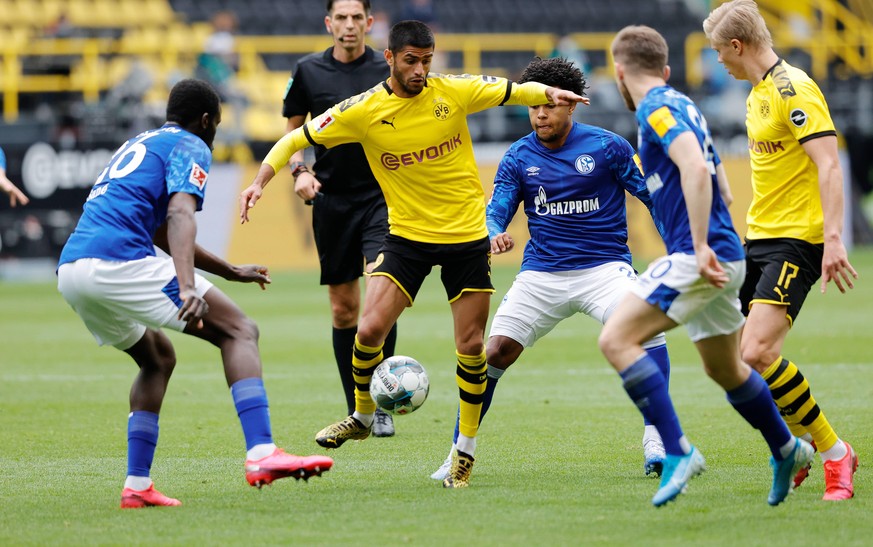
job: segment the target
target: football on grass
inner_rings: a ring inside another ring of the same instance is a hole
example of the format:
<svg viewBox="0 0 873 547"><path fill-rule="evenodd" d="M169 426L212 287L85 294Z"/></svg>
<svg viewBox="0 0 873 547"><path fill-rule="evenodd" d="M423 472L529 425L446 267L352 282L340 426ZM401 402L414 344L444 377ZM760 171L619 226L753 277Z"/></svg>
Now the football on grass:
<svg viewBox="0 0 873 547"><path fill-rule="evenodd" d="M397 415L408 414L420 408L427 398L429 387L429 379L423 366L413 358L406 356L393 356L381 362L374 370L370 386L370 394L378 406L389 413Z"/></svg>

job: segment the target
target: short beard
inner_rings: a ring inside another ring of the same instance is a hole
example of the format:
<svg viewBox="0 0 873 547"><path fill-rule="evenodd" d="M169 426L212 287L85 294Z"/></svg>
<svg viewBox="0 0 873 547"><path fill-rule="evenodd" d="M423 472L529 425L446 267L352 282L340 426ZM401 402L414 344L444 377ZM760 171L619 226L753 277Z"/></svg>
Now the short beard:
<svg viewBox="0 0 873 547"><path fill-rule="evenodd" d="M392 77L395 82L403 89L405 93L411 96L418 95L423 91L423 87L416 90L410 89L404 80L403 80L396 74L392 73Z"/></svg>
<svg viewBox="0 0 873 547"><path fill-rule="evenodd" d="M617 86L626 106L630 111L634 112L636 111L636 107L633 101L633 99L626 86L623 81L619 81Z"/></svg>

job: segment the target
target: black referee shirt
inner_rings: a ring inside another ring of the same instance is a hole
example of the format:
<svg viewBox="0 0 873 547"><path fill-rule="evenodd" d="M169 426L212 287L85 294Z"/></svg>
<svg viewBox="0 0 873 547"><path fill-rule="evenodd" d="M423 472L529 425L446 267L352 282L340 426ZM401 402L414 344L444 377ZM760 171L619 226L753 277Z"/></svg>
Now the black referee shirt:
<svg viewBox="0 0 873 547"><path fill-rule="evenodd" d="M323 52L310 54L300 60L293 74L283 102L283 116L287 118L298 115L310 114L314 117L347 98L363 92L384 81L389 77L390 69L384 58L367 45L363 55L351 63L342 63L333 58L333 46ZM334 194L378 191L378 185L373 176L362 148L358 143L340 145L330 149L320 146L315 147L316 162L313 169L322 185L322 192Z"/></svg>

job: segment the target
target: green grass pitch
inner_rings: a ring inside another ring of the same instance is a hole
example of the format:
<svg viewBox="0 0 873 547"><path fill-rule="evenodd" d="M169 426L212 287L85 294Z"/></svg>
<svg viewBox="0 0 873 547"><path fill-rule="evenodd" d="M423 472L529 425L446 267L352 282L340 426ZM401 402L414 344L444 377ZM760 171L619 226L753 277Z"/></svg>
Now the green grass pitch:
<svg viewBox="0 0 873 547"><path fill-rule="evenodd" d="M854 291L842 296L832 284L825 296L813 290L784 351L810 379L814 394L840 435L852 443L861 458L853 501L823 503L823 470L817 462L808 481L779 508L765 504L771 478L765 443L729 406L717 386L706 377L682 328L668 334L673 366L671 389L685 432L707 458L708 468L676 502L657 510L649 502L659 482L642 474L642 420L596 347L597 324L581 315L565 322L522 357L504 377L480 434L471 488L449 492L428 478L448 452L457 402L450 312L436 273L429 277L415 306L404 313L399 325L398 353L412 355L426 366L432 383L428 401L417 413L396 418L397 436L349 443L329 454L336 459L334 470L307 483L286 479L259 491L248 486L243 479L244 443L215 347L172 333L179 361L162 411L161 434L152 475L159 489L183 501L183 507L125 511L117 509L125 470L127 395L136 368L125 354L96 344L50 283L0 285L0 545L399 545L868 545L873 534L873 418L873 359L870 348L873 301L873 251L858 251L851 257L861 276ZM343 416L344 405L332 356L326 289L318 287L316 272L279 273L265 294L255 287L218 283L259 323L266 381L276 441L291 452L322 453L313 440L316 430ZM494 309L515 275L514 267L494 271Z"/></svg>

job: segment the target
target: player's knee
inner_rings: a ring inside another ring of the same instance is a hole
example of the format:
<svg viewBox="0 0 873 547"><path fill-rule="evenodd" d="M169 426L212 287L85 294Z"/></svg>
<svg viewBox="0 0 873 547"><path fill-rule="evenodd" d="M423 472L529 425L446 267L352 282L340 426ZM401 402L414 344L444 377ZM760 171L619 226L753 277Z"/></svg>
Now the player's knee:
<svg viewBox="0 0 873 547"><path fill-rule="evenodd" d="M379 346L384 343L384 340L391 328L385 328L381 325L368 322L366 323L359 323L356 336L357 340L364 346L373 347Z"/></svg>
<svg viewBox="0 0 873 547"><path fill-rule="evenodd" d="M345 302L331 302L331 313L334 326L338 328L349 328L355 326L358 320L358 306L352 306Z"/></svg>
<svg viewBox="0 0 873 547"><path fill-rule="evenodd" d="M486 349L486 360L489 365L499 369L505 370L515 362L521 352L521 345L513 340L503 337L494 337L489 340Z"/></svg>
<svg viewBox="0 0 873 547"><path fill-rule="evenodd" d="M176 356L174 348L169 338L164 335L155 336L155 342L153 350L153 354L154 358L152 360L156 368L163 374L169 376L174 370L176 363Z"/></svg>
<svg viewBox="0 0 873 547"><path fill-rule="evenodd" d="M618 350L618 339L608 327L604 327L601 332L598 338L598 345L600 350L608 360L613 361L613 357Z"/></svg>
<svg viewBox="0 0 873 547"><path fill-rule="evenodd" d="M170 354L164 354L160 355L156 362L157 366L161 372L163 374L167 376L171 375L176 365L176 357L174 352Z"/></svg>
<svg viewBox="0 0 873 547"><path fill-rule="evenodd" d="M259 336L259 329L255 321L247 316L241 316L232 324L231 333L232 337L241 340L257 343Z"/></svg>
<svg viewBox="0 0 873 547"><path fill-rule="evenodd" d="M501 353L500 351L490 351L490 346L488 351L486 353L486 360L489 365L499 369L505 370L514 363L514 359L510 358L510 356L505 353Z"/></svg>
<svg viewBox="0 0 873 547"><path fill-rule="evenodd" d="M720 363L714 366L712 363L704 363L704 370L709 377L720 386L727 391L735 389L744 383L748 377L749 371L748 365L742 362L736 362L734 363Z"/></svg>
<svg viewBox="0 0 873 547"><path fill-rule="evenodd" d="M759 372L762 372L772 364L778 356L778 351L770 345L760 340L752 338L744 338L740 344L741 360Z"/></svg>

